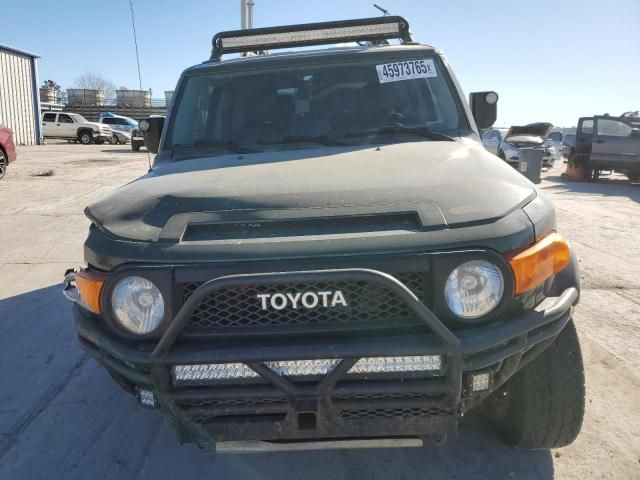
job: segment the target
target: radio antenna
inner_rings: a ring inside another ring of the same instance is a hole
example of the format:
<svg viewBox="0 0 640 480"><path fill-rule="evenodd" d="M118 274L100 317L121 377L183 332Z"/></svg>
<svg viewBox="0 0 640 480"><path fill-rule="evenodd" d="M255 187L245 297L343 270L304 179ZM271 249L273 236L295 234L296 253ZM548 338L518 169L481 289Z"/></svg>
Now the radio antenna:
<svg viewBox="0 0 640 480"><path fill-rule="evenodd" d="M130 5L132 28L133 32L135 49L137 66L138 77L139 83L139 90L142 91L142 82L141 71L138 46L136 30L134 13L133 4L133 0L129 0ZM147 152L148 168L150 172L151 166L150 154L147 148Z"/></svg>
<svg viewBox="0 0 640 480"><path fill-rule="evenodd" d="M373 4L374 7L383 13L384 16L390 16L390 15L389 11L380 6L376 4Z"/></svg>

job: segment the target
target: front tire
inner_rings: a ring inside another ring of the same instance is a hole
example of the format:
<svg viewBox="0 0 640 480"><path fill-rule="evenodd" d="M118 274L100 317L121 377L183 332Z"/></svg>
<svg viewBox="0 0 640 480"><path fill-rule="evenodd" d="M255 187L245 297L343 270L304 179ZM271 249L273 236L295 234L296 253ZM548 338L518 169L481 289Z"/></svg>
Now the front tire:
<svg viewBox="0 0 640 480"><path fill-rule="evenodd" d="M534 360L517 373L487 399L487 409L503 440L510 446L527 449L544 449L564 447L570 444L577 438L582 425L585 407L584 369L579 342L573 321L570 321L550 346Z"/></svg>
<svg viewBox="0 0 640 480"><path fill-rule="evenodd" d="M87 131L82 131L84 132L79 133L78 138L79 142L84 145L88 145L93 143L93 138L91 133Z"/></svg>
<svg viewBox="0 0 640 480"><path fill-rule="evenodd" d="M8 164L8 160L6 156L2 150L0 148L0 179L2 179L5 175L7 170Z"/></svg>

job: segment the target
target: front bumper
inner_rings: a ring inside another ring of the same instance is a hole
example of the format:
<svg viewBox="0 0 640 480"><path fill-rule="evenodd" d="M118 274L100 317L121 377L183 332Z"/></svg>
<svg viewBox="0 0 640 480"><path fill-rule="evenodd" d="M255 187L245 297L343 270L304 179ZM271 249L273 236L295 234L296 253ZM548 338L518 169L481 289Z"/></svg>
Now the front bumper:
<svg viewBox="0 0 640 480"><path fill-rule="evenodd" d="M376 270L347 269L269 274L236 275L217 278L204 284L193 293L158 342L145 348L115 339L96 317L75 305L73 314L80 345L109 370L129 390L142 388L153 392L160 408L172 417L180 438L206 445L221 441L248 440L416 436L456 432L459 416L480 401L550 344L570 319L572 306L578 299L578 288L570 287L516 318L505 319L470 330L452 332L398 280ZM370 282L387 288L404 301L428 328L428 333L378 338L358 337L338 340L321 338L288 339L251 347L225 346L211 350L205 343L179 341L179 336L200 299L222 288L241 288L247 285L305 281L322 281L327 279ZM348 382L346 373L360 357L441 355L444 363L441 374L424 378L372 377ZM232 383L194 387L176 386L172 379L172 365L243 363L260 375L260 384ZM264 365L266 361L340 359L334 371L312 381L303 381L281 376ZM490 387L482 392L473 392L471 386L472 373L489 372Z"/></svg>
<svg viewBox="0 0 640 480"><path fill-rule="evenodd" d="M113 135L113 133L111 132L105 132L101 131L97 132L96 131L92 132L93 139L110 139Z"/></svg>

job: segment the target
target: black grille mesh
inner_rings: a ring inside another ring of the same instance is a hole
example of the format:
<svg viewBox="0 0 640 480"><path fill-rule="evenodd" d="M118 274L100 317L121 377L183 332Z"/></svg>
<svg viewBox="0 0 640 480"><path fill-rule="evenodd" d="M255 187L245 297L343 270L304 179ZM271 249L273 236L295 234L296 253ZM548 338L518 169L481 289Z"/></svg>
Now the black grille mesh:
<svg viewBox="0 0 640 480"><path fill-rule="evenodd" d="M429 416L452 415L449 410L437 408L418 408L400 408L378 409L348 410L343 410L341 413L342 418L349 419L363 419L386 418L418 417Z"/></svg>
<svg viewBox="0 0 640 480"><path fill-rule="evenodd" d="M281 398L269 398L247 399L238 398L236 399L216 399L194 400L180 401L179 405L183 407L198 408L216 407L255 406L260 406L269 405L288 402L287 398L283 397Z"/></svg>
<svg viewBox="0 0 640 480"><path fill-rule="evenodd" d="M415 315L395 294L383 287L361 281L341 281L337 282L315 282L280 285L240 287L220 290L205 298L196 309L189 323L191 329L237 328L329 324L378 323L383 322L393 324L404 321L415 322ZM341 290L346 300L348 307L337 306L333 308L318 307L314 309L299 308L295 309L288 307L282 310L262 310L257 294L264 294L332 291ZM420 299L424 302L424 281L422 272L412 272L393 275L403 283ZM183 287L184 301L188 298L202 283L185 283Z"/></svg>
<svg viewBox="0 0 640 480"><path fill-rule="evenodd" d="M433 398L439 394L427 393L407 393L403 392L401 393L370 394L346 395L342 395L331 397L335 400L382 400L405 399L420 399Z"/></svg>

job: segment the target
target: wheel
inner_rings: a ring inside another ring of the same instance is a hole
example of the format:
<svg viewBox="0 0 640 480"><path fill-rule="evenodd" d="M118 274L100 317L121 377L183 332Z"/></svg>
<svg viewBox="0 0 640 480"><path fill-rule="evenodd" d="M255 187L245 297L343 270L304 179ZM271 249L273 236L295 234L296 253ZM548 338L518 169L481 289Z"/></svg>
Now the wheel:
<svg viewBox="0 0 640 480"><path fill-rule="evenodd" d="M109 140L108 140L111 145L117 145L119 143L118 138L116 135L112 135Z"/></svg>
<svg viewBox="0 0 640 480"><path fill-rule="evenodd" d="M138 143L132 142L131 147L132 145L132 150L135 152L139 152L141 147L142 146Z"/></svg>
<svg viewBox="0 0 640 480"><path fill-rule="evenodd" d="M82 131L78 136L78 141L84 145L88 145L92 143L93 143L93 138L91 133L87 131Z"/></svg>
<svg viewBox="0 0 640 480"><path fill-rule="evenodd" d="M5 175L7 170L8 164L8 160L6 156L2 150L0 148L0 179L2 179Z"/></svg>
<svg viewBox="0 0 640 480"><path fill-rule="evenodd" d="M498 431L506 443L516 448L535 449L559 448L570 444L576 439L581 429L585 407L584 367L578 339L574 323L570 321L550 346L534 360L517 373L487 399L487 409Z"/></svg>

